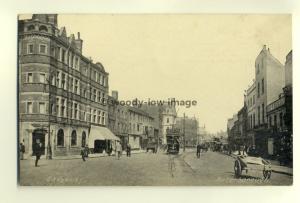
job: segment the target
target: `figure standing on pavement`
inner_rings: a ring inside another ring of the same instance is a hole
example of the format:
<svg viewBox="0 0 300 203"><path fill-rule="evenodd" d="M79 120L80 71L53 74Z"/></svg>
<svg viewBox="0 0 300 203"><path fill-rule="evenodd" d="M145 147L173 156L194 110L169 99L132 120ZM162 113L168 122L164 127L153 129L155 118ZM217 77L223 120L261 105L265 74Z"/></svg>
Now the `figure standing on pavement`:
<svg viewBox="0 0 300 203"><path fill-rule="evenodd" d="M128 143L126 148L127 156L128 157L132 156L131 155L131 145Z"/></svg>
<svg viewBox="0 0 300 203"><path fill-rule="evenodd" d="M196 151L197 158L200 158L201 149L201 145L199 143L197 146L197 151L196 149L197 153Z"/></svg>
<svg viewBox="0 0 300 203"><path fill-rule="evenodd" d="M38 162L41 156L42 145L43 144L39 142L39 141L38 139L35 145L34 151L36 158L35 163L35 167L38 167Z"/></svg>
<svg viewBox="0 0 300 203"><path fill-rule="evenodd" d="M82 159L83 161L87 161L85 159L86 156L85 147L82 147L81 150L80 155L81 153Z"/></svg>
<svg viewBox="0 0 300 203"><path fill-rule="evenodd" d="M120 160L122 150L121 145L119 141L117 141L116 144L116 155L119 161L119 158Z"/></svg>
<svg viewBox="0 0 300 203"><path fill-rule="evenodd" d="M19 147L20 156L20 160L23 160L24 159L25 147L23 143L20 143L20 149Z"/></svg>

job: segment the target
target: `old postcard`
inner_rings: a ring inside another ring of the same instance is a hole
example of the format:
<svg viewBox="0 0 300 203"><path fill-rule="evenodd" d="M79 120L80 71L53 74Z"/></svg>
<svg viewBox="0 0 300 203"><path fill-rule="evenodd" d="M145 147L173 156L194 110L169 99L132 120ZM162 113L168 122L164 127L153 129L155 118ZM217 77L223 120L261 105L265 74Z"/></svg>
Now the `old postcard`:
<svg viewBox="0 0 300 203"><path fill-rule="evenodd" d="M292 32L291 15L285 14L142 14L135 15L82 14L26 14L18 16L18 179L20 186L192 186L265 185L291 185L293 181L293 131Z"/></svg>

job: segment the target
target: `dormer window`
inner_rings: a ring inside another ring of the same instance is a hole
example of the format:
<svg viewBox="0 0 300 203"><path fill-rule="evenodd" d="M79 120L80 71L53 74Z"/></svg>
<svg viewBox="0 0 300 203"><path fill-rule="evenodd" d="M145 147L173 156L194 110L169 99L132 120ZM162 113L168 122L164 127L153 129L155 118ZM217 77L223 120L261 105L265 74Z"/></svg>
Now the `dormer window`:
<svg viewBox="0 0 300 203"><path fill-rule="evenodd" d="M27 27L27 31L31 31L35 30L35 26L34 25L30 25Z"/></svg>
<svg viewBox="0 0 300 203"><path fill-rule="evenodd" d="M44 32L48 32L48 30L46 26L43 25L39 27L39 31Z"/></svg>

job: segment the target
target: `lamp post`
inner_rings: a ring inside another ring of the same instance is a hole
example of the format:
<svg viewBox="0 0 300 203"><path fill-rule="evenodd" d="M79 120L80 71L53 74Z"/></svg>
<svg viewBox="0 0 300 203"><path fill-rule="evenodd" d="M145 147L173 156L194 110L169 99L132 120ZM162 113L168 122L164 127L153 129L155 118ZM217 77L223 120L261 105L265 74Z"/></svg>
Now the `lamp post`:
<svg viewBox="0 0 300 203"><path fill-rule="evenodd" d="M51 108L51 102L50 89L50 80L51 82L50 75L50 68L49 71L49 79L47 79L48 87L49 87L48 90L48 95L49 93L48 100L49 100L48 103L48 137L47 150L47 154L46 159L51 160L52 158L51 142L50 141L51 138L50 133L52 134L52 132L50 132L50 118L52 109ZM49 110L51 109L51 111Z"/></svg>

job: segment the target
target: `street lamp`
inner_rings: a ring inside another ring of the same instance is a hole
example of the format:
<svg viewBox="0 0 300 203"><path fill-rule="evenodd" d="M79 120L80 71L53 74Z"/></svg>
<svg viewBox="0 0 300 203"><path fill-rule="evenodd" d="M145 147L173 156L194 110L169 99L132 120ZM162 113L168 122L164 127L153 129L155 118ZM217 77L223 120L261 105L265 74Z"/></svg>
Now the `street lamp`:
<svg viewBox="0 0 300 203"><path fill-rule="evenodd" d="M50 88L50 80L51 82L50 75L50 69L49 72L49 79L46 79L46 80L48 84L48 88L49 86L48 91L49 94L48 98L49 102L48 100L48 137L47 150L47 154L46 159L51 160L52 158L51 142L50 141L51 136L50 135L50 118L52 109L51 108L51 103ZM51 111L49 110L51 109ZM52 132L51 133L52 135Z"/></svg>

